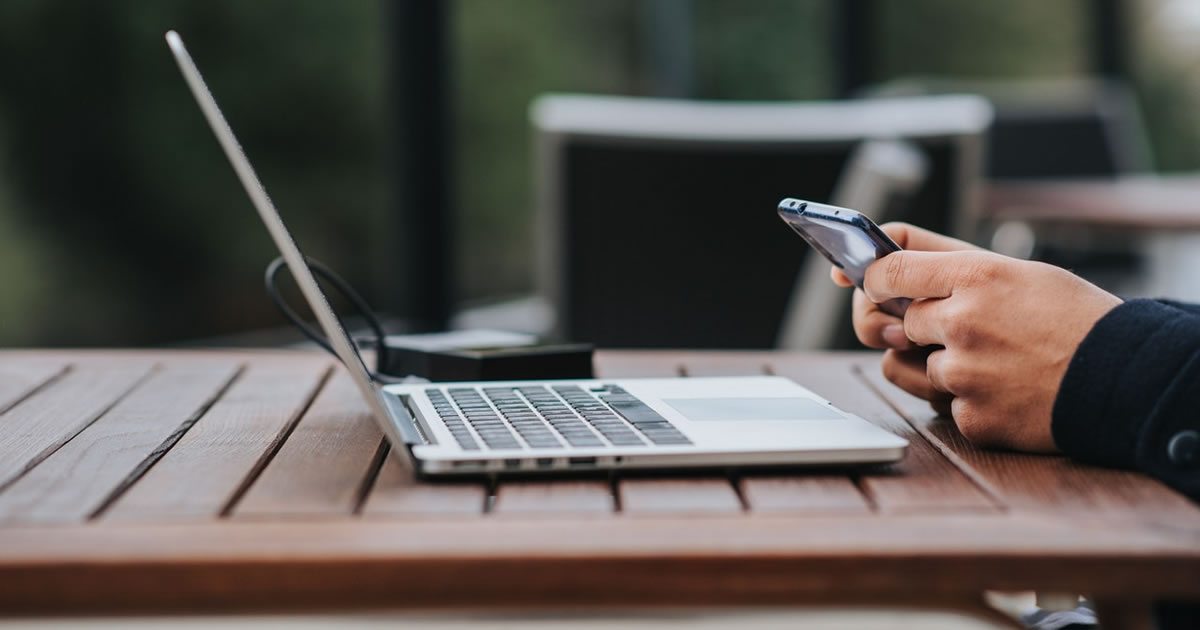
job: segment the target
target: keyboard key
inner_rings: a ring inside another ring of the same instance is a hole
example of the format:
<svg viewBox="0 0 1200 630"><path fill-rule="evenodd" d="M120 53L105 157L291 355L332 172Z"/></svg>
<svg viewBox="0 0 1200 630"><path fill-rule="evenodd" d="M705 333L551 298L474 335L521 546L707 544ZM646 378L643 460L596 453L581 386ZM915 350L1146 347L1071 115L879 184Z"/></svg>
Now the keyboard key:
<svg viewBox="0 0 1200 630"><path fill-rule="evenodd" d="M610 397L605 397L605 401L619 414L632 423L637 424L643 422L667 422L666 419L644 403L636 399L620 397Z"/></svg>
<svg viewBox="0 0 1200 630"><path fill-rule="evenodd" d="M604 446L604 443L598 439L593 437L567 437L567 441L571 446L580 447L600 447Z"/></svg>

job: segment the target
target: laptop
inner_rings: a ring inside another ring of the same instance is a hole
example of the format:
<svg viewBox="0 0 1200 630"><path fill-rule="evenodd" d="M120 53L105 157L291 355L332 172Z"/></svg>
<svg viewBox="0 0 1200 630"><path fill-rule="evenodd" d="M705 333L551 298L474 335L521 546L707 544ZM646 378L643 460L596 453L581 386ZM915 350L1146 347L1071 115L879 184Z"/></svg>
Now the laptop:
<svg viewBox="0 0 1200 630"><path fill-rule="evenodd" d="M763 466L838 465L893 462L903 457L907 441L841 409L805 388L783 377L751 377L505 381L380 385L373 380L356 347L337 318L233 134L178 34L171 30L165 37L190 89L340 361L345 366L397 456L408 459L417 475L433 477L474 475L543 474L634 469L669 470Z"/></svg>

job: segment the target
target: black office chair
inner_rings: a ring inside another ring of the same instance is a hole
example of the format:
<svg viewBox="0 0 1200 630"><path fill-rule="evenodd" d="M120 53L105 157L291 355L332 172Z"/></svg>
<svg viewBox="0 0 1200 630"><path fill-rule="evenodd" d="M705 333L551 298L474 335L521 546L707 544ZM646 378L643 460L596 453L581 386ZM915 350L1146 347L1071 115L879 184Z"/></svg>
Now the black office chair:
<svg viewBox="0 0 1200 630"><path fill-rule="evenodd" d="M807 247L776 218L775 205L785 196L829 201L852 151L867 138L904 139L925 154L929 166L926 181L911 195L904 218L940 231L970 235L974 224L973 192L981 171L982 135L990 120L990 107L979 98L964 96L820 103L719 103L597 96L553 95L538 99L530 110L537 137L537 176L540 240L539 287L555 310L557 336L593 342L602 347L775 348ZM825 346L854 346L848 328Z"/></svg>

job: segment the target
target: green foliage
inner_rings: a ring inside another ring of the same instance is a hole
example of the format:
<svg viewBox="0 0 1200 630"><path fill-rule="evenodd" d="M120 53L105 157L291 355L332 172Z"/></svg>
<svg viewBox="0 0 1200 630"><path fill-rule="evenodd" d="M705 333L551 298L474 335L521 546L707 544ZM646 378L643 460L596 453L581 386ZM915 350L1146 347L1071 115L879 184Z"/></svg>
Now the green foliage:
<svg viewBox="0 0 1200 630"><path fill-rule="evenodd" d="M966 78L1006 78L1061 77L1088 71L1090 23L1089 0L1004 0L999 2L982 0L907 0L877 2L880 12L877 30L879 74L876 79L881 80L910 75L935 75Z"/></svg>
<svg viewBox="0 0 1200 630"><path fill-rule="evenodd" d="M144 344L281 325L262 294L259 273L274 251L176 71L161 36L169 27L180 30L278 205L308 253L334 265L357 287L384 291L371 264L381 258L379 227L389 207L386 2L294 0L128 0L119 3L7 0L0 4L0 287L0 344ZM558 91L654 95L647 0L455 0L451 35L455 116L454 181L458 296L468 303L522 293L532 289L534 226L528 103L540 93ZM972 78L1073 76L1089 69L1089 3L1085 0L880 0L870 32L876 55L874 81L914 75ZM754 100L830 98L834 93L835 0L691 0L687 5L695 98ZM1192 97L1181 93L1173 74L1137 67L1161 165L1194 168L1200 164Z"/></svg>
<svg viewBox="0 0 1200 630"><path fill-rule="evenodd" d="M367 262L357 255L367 237L360 221L381 211L383 187L379 129L385 124L377 80L381 73L379 6L373 3L187 1L140 0L120 3L8 2L0 4L0 103L5 131L3 152L9 196L25 202L0 209L29 227L19 245L52 244L55 264L40 266L35 275L18 278L22 270L5 268L5 284L33 281L38 299L4 294L4 309L38 313L30 325L0 327L0 343L73 344L148 343L245 329L279 322L262 295L259 276L273 249L187 91L162 40L167 28L180 30L276 201L310 251L361 277Z"/></svg>

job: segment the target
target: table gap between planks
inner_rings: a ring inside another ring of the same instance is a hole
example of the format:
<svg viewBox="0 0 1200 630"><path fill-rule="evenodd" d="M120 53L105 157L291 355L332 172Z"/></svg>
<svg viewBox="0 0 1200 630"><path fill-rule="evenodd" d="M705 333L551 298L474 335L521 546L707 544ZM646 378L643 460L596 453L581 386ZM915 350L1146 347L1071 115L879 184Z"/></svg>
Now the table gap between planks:
<svg viewBox="0 0 1200 630"><path fill-rule="evenodd" d="M600 378L776 374L792 378L846 409L911 441L906 459L889 467L525 481L421 482L403 459L393 456L344 371L324 354L286 351L29 351L0 351L0 610L8 613L262 611L381 607L791 604L851 602L962 605L988 589L1087 592L1115 611L1139 609L1156 596L1200 599L1200 509L1180 495L1141 474L1085 466L1063 458L975 449L947 421L879 376L878 354L680 351L597 353Z"/></svg>

